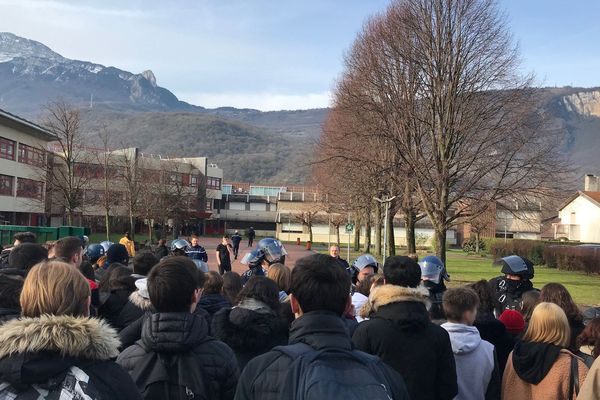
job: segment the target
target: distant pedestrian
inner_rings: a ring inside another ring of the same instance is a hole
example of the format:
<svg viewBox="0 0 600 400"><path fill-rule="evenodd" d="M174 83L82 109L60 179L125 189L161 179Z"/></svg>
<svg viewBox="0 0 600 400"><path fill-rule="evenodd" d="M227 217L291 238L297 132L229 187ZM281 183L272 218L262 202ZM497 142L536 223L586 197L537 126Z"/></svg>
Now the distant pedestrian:
<svg viewBox="0 0 600 400"><path fill-rule="evenodd" d="M169 250L167 246L166 245L166 240L164 239L160 239L158 243L158 245L154 252L154 254L157 258L159 261L163 258L167 256L169 254Z"/></svg>
<svg viewBox="0 0 600 400"><path fill-rule="evenodd" d="M250 227L248 230L247 234L248 240L248 247L252 247L253 246L253 242L256 235L256 234L253 227Z"/></svg>
<svg viewBox="0 0 600 400"><path fill-rule="evenodd" d="M222 275L226 272L231 271L231 255L230 257L231 246L229 243L229 239L227 235L222 236L222 242L217 246L216 251L216 256L219 273Z"/></svg>
<svg viewBox="0 0 600 400"><path fill-rule="evenodd" d="M185 250L186 255L193 260L199 260L204 262L208 262L208 257L204 247L200 246L199 242L199 238L196 236L192 236L190 246L187 248Z"/></svg>
<svg viewBox="0 0 600 400"><path fill-rule="evenodd" d="M237 260L239 251L239 246L242 239L242 236L240 235L238 230L236 230L234 234L231 236L231 240L233 249L234 259Z"/></svg>
<svg viewBox="0 0 600 400"><path fill-rule="evenodd" d="M347 270L351 269L350 268L349 263L344 259L340 257L340 247L336 244L330 246L329 251L329 255L334 258L335 258L338 263Z"/></svg>

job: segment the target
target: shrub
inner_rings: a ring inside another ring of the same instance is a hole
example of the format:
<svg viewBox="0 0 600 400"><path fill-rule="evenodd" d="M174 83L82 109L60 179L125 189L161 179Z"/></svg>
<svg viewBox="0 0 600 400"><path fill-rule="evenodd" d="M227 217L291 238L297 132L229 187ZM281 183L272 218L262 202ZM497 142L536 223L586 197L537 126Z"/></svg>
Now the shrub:
<svg viewBox="0 0 600 400"><path fill-rule="evenodd" d="M471 253L472 253L476 252L476 239L472 237L463 242L462 248L464 252ZM486 250L486 243L481 238L479 241L479 251L481 252Z"/></svg>

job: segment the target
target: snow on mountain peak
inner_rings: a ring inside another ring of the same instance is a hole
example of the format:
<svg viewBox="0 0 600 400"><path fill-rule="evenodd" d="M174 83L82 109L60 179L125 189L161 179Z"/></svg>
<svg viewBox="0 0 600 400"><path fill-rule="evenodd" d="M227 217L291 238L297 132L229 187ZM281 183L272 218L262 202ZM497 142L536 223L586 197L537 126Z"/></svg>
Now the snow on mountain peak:
<svg viewBox="0 0 600 400"><path fill-rule="evenodd" d="M41 43L36 41L23 38L8 32L0 32L0 62L6 62L18 57L36 57L49 59L57 61L65 59L61 55L53 51L49 48Z"/></svg>

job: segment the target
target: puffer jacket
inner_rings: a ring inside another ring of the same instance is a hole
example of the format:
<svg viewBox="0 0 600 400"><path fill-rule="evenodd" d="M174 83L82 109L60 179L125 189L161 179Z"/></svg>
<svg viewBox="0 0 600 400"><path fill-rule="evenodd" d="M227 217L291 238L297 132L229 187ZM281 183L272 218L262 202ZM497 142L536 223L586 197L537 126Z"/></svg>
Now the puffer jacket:
<svg viewBox="0 0 600 400"><path fill-rule="evenodd" d="M199 371L210 388L207 388L214 399L233 399L239 375L239 370L233 351L225 344L210 337L206 320L195 314L181 312L179 313L157 313L148 315L144 317L141 339L120 354L116 362L132 375L149 353L157 353L163 355L169 355L176 365L178 354L182 353L196 355ZM136 383L139 388L144 388L148 381L153 381L153 376L146 376L147 380Z"/></svg>
<svg viewBox="0 0 600 400"><path fill-rule="evenodd" d="M214 315L212 323L212 333L214 337L229 345L235 352L241 371L251 359L270 350L275 346L288 344L288 327L285 321L265 304L255 300L250 303L247 299L234 308L223 309Z"/></svg>
<svg viewBox="0 0 600 400"><path fill-rule="evenodd" d="M215 313L222 309L226 308L230 308L232 306L228 300L220 293L213 293L209 294L202 294L197 306L205 310L208 314L209 326L211 322Z"/></svg>
<svg viewBox="0 0 600 400"><path fill-rule="evenodd" d="M132 290L126 289L119 289L117 290L113 290L109 293L104 292L100 292L101 305L98 309L98 316L104 319L111 324L112 327L119 331L124 327L121 322L120 315L123 309L128 302Z"/></svg>
<svg viewBox="0 0 600 400"><path fill-rule="evenodd" d="M130 294L127 303L123 307L118 317L118 328L121 330L129 326L143 316L146 312L152 310L151 300L142 296L138 290Z"/></svg>
<svg viewBox="0 0 600 400"><path fill-rule="evenodd" d="M237 388L235 400L277 400L281 399L279 394L285 382L287 373L295 360L279 351L272 350L251 360L243 371ZM289 344L304 343L316 350L336 349L353 350L353 346L347 330L346 324L341 317L330 312L322 311L314 311L305 314L293 321L289 337ZM402 378L390 367L380 361L379 367L386 379L386 384L394 400L408 400L408 394Z"/></svg>
<svg viewBox="0 0 600 400"><path fill-rule="evenodd" d="M448 333L444 329L430 321L427 308L429 292L425 287L410 288L387 284L372 289L368 302L361 308L361 317L371 319L361 322L357 327L352 339L358 349L371 354L378 355L381 359L400 373L404 379L412 400L451 400L458 394L458 390L455 361Z"/></svg>
<svg viewBox="0 0 600 400"><path fill-rule="evenodd" d="M46 315L38 318L25 318L8 322L0 326L0 394L0 398L5 399L25 400L42 398L55 399L142 399L130 376L111 359L117 356L119 343L116 332L101 320L79 317Z"/></svg>
<svg viewBox="0 0 600 400"><path fill-rule="evenodd" d="M536 400L541 399L570 400L569 391L571 371L571 361L574 356L578 365L579 383L583 385L587 375L588 369L584 362L567 350L547 343L525 342L517 342L513 351L509 357L505 370L502 383L502 400Z"/></svg>

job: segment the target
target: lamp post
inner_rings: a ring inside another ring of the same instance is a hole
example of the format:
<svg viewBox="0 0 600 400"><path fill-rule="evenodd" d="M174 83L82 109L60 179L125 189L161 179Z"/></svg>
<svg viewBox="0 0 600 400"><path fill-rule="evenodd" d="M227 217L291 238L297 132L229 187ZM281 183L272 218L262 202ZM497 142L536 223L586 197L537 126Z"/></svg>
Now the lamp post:
<svg viewBox="0 0 600 400"><path fill-rule="evenodd" d="M387 255L387 234L388 216L390 203L397 197L395 196L388 198L386 194L382 199L375 197L373 197L373 199L381 204L385 204L384 230L384 235L383 258L383 262L385 262L385 259Z"/></svg>

